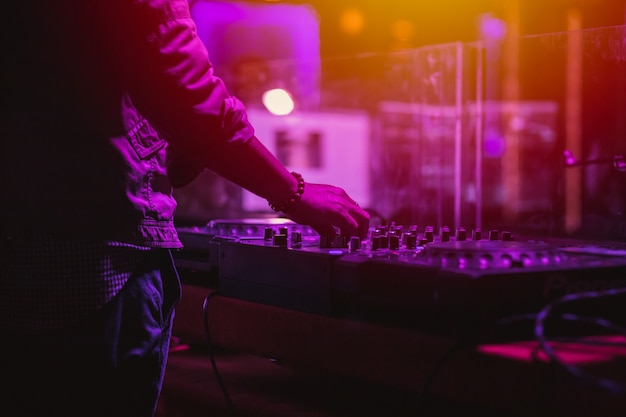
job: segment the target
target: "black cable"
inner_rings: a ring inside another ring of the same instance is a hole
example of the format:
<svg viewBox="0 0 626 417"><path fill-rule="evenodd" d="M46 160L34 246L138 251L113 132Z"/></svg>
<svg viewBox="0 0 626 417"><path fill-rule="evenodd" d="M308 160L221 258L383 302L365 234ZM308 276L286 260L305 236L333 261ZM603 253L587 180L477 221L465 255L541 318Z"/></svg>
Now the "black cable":
<svg viewBox="0 0 626 417"><path fill-rule="evenodd" d="M626 348L626 343L613 342L596 340L589 340L577 338L565 337L551 337L547 340L554 342L575 344L592 346L609 347Z"/></svg>
<svg viewBox="0 0 626 417"><path fill-rule="evenodd" d="M461 348L473 345L479 340L480 336L476 334L471 335L467 335L457 340L450 348L445 351L436 362L427 375L421 389L418 394L418 406L424 406L424 401L428 398L431 388L438 373L453 354ZM626 328L620 325L604 319L566 313L556 316L564 320L591 323L626 335ZM538 314L531 313L513 316L503 317L495 323L497 328L519 322L526 321L538 321ZM621 343L602 342L590 340L572 339L560 339L550 338L551 341L564 341L573 343L590 344L605 346L615 346L622 347L625 345ZM540 344L537 350L545 351L544 347ZM557 363L562 364L557 359Z"/></svg>
<svg viewBox="0 0 626 417"><path fill-rule="evenodd" d="M556 318L568 321L573 321L588 324L592 324L621 334L626 336L626 327L622 325L602 318L578 315L579 314L563 313L556 316ZM504 317L497 322L498 326L512 323L522 321L536 321L538 316L535 312L531 314L525 314L516 316ZM592 341L587 341L571 338L558 338L554 336L549 338L549 340L556 341L568 341L589 344L595 343ZM615 344L604 342L597 342L596 340L595 344L623 346L625 345L617 343Z"/></svg>
<svg viewBox="0 0 626 417"><path fill-rule="evenodd" d="M227 390L217 367L210 334L208 318L208 306L209 302L214 296L218 295L218 291L213 291L204 298L203 305L204 327L207 344L207 350L214 375L223 394L227 403L230 412L233 416L237 415L234 405Z"/></svg>
<svg viewBox="0 0 626 417"><path fill-rule="evenodd" d="M626 336L626 327L620 324L614 323L610 321L603 318L584 316L568 313L564 313L557 316L559 318L568 321L572 321L581 322L587 324L592 324L596 326L601 327L621 334L622 335ZM553 337L549 339L554 340Z"/></svg>
<svg viewBox="0 0 626 417"><path fill-rule="evenodd" d="M594 291L577 294L568 294L545 306L537 315L535 326L535 335L539 343L542 350L552 362L558 365L569 373L591 384L602 388L616 395L626 395L626 383L611 379L597 376L586 372L577 366L563 362L558 356L550 344L545 333L545 322L554 308L560 305L587 298L592 298L609 297L626 294L626 288L621 288L602 291ZM616 326L620 329L622 334L625 334L623 326L618 326L604 319L596 319L588 318L594 323L600 326L615 329Z"/></svg>

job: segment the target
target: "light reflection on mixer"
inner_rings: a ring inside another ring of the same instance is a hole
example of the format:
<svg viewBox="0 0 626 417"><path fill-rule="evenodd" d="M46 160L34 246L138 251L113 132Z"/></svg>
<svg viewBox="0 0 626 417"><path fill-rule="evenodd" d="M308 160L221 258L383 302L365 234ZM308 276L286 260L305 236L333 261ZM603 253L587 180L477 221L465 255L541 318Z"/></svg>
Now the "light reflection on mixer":
<svg viewBox="0 0 626 417"><path fill-rule="evenodd" d="M242 237L263 237L266 228L285 228L291 233L295 231L299 232L304 236L313 236L318 234L310 227L298 224L286 218L274 217L269 218L264 218L226 219L219 219L210 221L206 226L206 231L210 234L217 236Z"/></svg>
<svg viewBox="0 0 626 417"><path fill-rule="evenodd" d="M554 246L540 242L527 242L484 240L471 241L431 243L419 254L430 264L439 265L443 267L456 267L460 269L475 269L482 270L496 268L524 268L557 265L567 258L566 254Z"/></svg>

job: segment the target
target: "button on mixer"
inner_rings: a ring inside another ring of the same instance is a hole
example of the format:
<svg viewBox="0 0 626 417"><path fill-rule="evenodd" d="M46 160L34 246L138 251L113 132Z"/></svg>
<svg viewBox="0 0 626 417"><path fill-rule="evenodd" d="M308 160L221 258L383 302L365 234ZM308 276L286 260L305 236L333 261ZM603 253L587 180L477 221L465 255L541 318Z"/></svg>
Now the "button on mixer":
<svg viewBox="0 0 626 417"><path fill-rule="evenodd" d="M349 248L350 252L355 252L360 250L361 248L361 241L360 237L356 236L352 236L350 239L349 244Z"/></svg>

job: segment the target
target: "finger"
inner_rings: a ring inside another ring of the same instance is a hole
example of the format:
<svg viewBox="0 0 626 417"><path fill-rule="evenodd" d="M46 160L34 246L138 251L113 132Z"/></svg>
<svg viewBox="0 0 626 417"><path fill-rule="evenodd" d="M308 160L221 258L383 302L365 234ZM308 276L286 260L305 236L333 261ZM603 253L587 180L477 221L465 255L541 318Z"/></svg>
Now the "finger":
<svg viewBox="0 0 626 417"><path fill-rule="evenodd" d="M335 236L336 234L336 228L329 224L324 224L322 225L311 225L312 228L321 236Z"/></svg>
<svg viewBox="0 0 626 417"><path fill-rule="evenodd" d="M359 206L355 201L354 203L348 210L350 215L356 224L353 223L354 227L353 235L358 236L362 238L366 237L369 230L370 222L370 217L369 213Z"/></svg>
<svg viewBox="0 0 626 417"><path fill-rule="evenodd" d="M356 222L352 224L346 223L342 229L341 227L341 236L345 237L346 238L350 238L354 236L358 236L359 230L357 225Z"/></svg>
<svg viewBox="0 0 626 417"><path fill-rule="evenodd" d="M361 209L357 220L358 226L358 236L362 238L363 239L367 238L370 226L370 217L369 213L364 210Z"/></svg>

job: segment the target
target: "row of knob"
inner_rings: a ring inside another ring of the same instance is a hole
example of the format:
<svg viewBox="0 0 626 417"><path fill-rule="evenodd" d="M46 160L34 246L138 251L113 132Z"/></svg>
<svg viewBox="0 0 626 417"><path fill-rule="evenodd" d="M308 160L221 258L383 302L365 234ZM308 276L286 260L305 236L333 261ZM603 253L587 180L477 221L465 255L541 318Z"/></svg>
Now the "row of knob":
<svg viewBox="0 0 626 417"><path fill-rule="evenodd" d="M472 229L470 237L464 227L457 227L453 238L450 228L446 226L442 226L439 230L438 237L441 242L446 242L453 239L457 241L474 240L482 240L483 236L480 228ZM370 231L370 238L378 236L391 235L412 235L417 236L419 235L417 226L411 226L405 233L403 226L380 226ZM513 236L511 232L507 231L489 230L488 235L488 240L498 240L509 241L513 240ZM432 243L435 239L434 226L426 226L422 236L426 243Z"/></svg>
<svg viewBox="0 0 626 417"><path fill-rule="evenodd" d="M470 236L464 227L457 227L453 237L449 227L443 225L436 236L434 227L426 226L422 234L418 233L416 226L411 226L407 232L400 226L392 228L383 227L372 230L369 238L371 249L375 250L388 248L392 250L396 250L401 248L412 249L425 246L430 243L455 241L460 242L469 240L476 241L483 240L482 231L478 228L472 229ZM509 241L514 241L513 233L507 231L489 230L487 239L492 241L496 240Z"/></svg>
<svg viewBox="0 0 626 417"><path fill-rule="evenodd" d="M407 249L415 249L434 242L446 242L455 241L460 242L469 240L476 241L484 240L480 228L472 229L470 236L464 227L457 227L453 237L449 227L444 226L439 229L439 234L435 236L434 227L430 226L425 227L424 232L419 234L417 226L410 226L408 231L404 231L404 226L380 226L371 230L369 234L369 249L374 250L388 249L392 250ZM319 248L348 248L352 251L358 251L363 247L360 237L354 236L349 239L344 236L336 235L334 236L320 236ZM289 227L279 227L277 232L273 227L266 227L264 231L264 240L271 241L274 246L287 246L289 241ZM487 240L513 241L514 237L510 231L500 231L491 229L488 233ZM290 236L291 245L298 248L302 243L302 233L297 230L292 230Z"/></svg>

